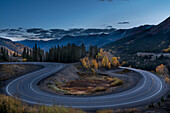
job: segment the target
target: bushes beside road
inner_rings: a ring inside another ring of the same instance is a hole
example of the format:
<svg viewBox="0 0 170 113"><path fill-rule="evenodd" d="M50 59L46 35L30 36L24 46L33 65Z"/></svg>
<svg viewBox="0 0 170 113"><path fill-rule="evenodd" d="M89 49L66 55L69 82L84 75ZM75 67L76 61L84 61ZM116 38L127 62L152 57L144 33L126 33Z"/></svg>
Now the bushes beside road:
<svg viewBox="0 0 170 113"><path fill-rule="evenodd" d="M52 106L46 106L42 105L34 106L28 106L28 105L24 103L19 100L12 97L7 96L0 94L0 113L85 113L81 110L79 110L71 108L67 108L62 106L60 107L56 105Z"/></svg>

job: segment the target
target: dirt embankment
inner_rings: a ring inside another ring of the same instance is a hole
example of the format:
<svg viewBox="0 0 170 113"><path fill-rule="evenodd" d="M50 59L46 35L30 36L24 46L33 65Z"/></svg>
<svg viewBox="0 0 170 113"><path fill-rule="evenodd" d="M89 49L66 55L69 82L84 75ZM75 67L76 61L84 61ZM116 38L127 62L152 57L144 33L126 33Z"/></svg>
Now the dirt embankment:
<svg viewBox="0 0 170 113"><path fill-rule="evenodd" d="M91 72L86 71L79 69L77 69L76 64L69 64L65 69L61 70L55 74L45 79L38 84L38 87L42 90L53 93L61 95L66 95L64 94L71 95L95 95L93 96L107 94L111 93L115 93L127 90L135 86L140 79L140 74L132 71L127 70L115 69L114 68L114 72L110 72L109 70L100 70L95 74L94 74ZM117 72L119 71L120 73Z"/></svg>
<svg viewBox="0 0 170 113"><path fill-rule="evenodd" d="M58 84L56 83L61 84L65 84L67 82L75 80L79 80L80 79L77 73L78 71L78 69L73 65L75 64L69 64L66 66L67 67L63 69L47 78L41 81L40 82L38 85L39 88L45 91L53 93L57 93L56 92L48 88L50 87L47 87L51 84Z"/></svg>
<svg viewBox="0 0 170 113"><path fill-rule="evenodd" d="M43 68L43 66L35 65L31 65L11 64L12 65L8 64L2 64L4 65L0 65L0 87L1 91L0 92L2 92L2 88L8 84L6 83L8 83L12 80L20 76L25 75L25 74L30 73Z"/></svg>

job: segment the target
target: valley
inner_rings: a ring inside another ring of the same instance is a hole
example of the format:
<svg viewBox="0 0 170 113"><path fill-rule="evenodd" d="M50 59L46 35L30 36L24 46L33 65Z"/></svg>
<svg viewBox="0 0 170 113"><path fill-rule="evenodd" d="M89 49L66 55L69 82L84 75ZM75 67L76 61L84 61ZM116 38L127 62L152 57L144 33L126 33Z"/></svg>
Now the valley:
<svg viewBox="0 0 170 113"><path fill-rule="evenodd" d="M62 29L47 29L37 28L25 29L21 28L15 29L1 29L0 32L0 57L0 82L2 93L9 96L1 95L2 99L0 99L0 111L6 109L3 105L4 101L7 105L14 106L6 101L6 98L10 98L11 101L17 101L16 105L22 105L21 109L30 109L35 112L36 110L44 112L49 110L68 110L68 112L98 112L96 113L106 112L102 109L106 109L112 113L113 109L122 112L149 112L150 110L156 112L161 112L161 110L166 113L169 109L169 105L170 61L169 57L170 39L170 17L169 17L158 25L144 25L137 27L126 29L116 29L112 28L100 29L78 29L78 28L66 30ZM5 38L8 36L12 39L16 37L23 39L19 41L14 41ZM28 105L37 105L35 108ZM48 105L44 107L40 105ZM16 98L7 97L12 96ZM82 110L76 109L81 108Z"/></svg>

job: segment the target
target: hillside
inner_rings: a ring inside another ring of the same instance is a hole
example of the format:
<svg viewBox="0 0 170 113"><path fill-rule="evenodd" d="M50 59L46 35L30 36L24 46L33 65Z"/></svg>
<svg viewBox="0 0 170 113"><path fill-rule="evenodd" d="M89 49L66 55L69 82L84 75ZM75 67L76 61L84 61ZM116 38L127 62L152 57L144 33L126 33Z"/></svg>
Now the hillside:
<svg viewBox="0 0 170 113"><path fill-rule="evenodd" d="M0 47L5 47L5 50L6 48L11 56L14 52L18 53L17 52L20 54L22 54L24 47L28 47L19 43L14 42L8 39L0 38ZM30 47L29 49L31 49Z"/></svg>
<svg viewBox="0 0 170 113"><path fill-rule="evenodd" d="M103 45L104 49L112 51L112 53L121 54L134 54L138 52L151 52L158 53L162 52L163 49L167 49L170 44L170 17L164 21L156 26L150 28L138 33L131 36L126 37L109 44L108 44L104 46Z"/></svg>

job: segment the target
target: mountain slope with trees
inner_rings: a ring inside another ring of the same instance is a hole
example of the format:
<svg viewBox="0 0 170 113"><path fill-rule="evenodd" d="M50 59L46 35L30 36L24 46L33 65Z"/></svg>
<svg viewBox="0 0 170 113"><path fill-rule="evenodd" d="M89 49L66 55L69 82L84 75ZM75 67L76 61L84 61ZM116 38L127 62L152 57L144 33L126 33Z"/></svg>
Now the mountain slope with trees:
<svg viewBox="0 0 170 113"><path fill-rule="evenodd" d="M125 64L123 65L126 66L130 66L146 70L151 70L155 71L156 67L162 64L166 66L170 72L170 61L168 56L170 56L169 52L170 42L170 17L164 21L156 26L152 27L134 35L126 37L104 46L103 48L108 51L109 51L114 55L121 58L121 63ZM166 54L165 56L160 54ZM137 54L140 53L140 55Z"/></svg>
<svg viewBox="0 0 170 113"><path fill-rule="evenodd" d="M167 49L170 44L170 17L164 21L156 26L153 27L145 30L141 32L134 35L130 36L127 37L114 42L104 46L104 48L108 50L113 51L113 53L120 54L134 54L138 52L150 52L159 53L163 51L163 49Z"/></svg>
<svg viewBox="0 0 170 113"><path fill-rule="evenodd" d="M11 55L15 54L13 53L18 54L22 54L22 53L24 49L25 48L32 49L28 47L19 43L14 42L8 39L2 38L0 36L0 47L4 47L7 51L8 49L8 54Z"/></svg>

